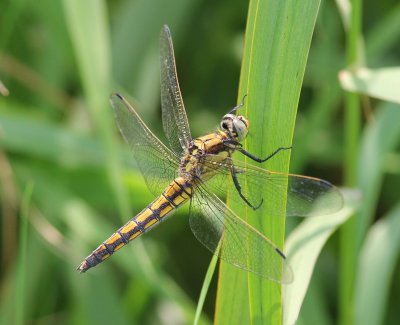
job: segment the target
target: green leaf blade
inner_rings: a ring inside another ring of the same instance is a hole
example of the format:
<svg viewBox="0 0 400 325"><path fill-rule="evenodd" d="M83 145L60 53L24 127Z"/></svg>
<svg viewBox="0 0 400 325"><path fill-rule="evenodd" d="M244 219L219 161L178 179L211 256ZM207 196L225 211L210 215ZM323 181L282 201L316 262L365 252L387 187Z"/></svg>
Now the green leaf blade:
<svg viewBox="0 0 400 325"><path fill-rule="evenodd" d="M385 322L384 316L390 287L390 282L392 278L400 252L400 205L398 204L386 217L382 218L370 228L360 254L360 259L355 286L355 324L363 324L367 325L382 324Z"/></svg>
<svg viewBox="0 0 400 325"><path fill-rule="evenodd" d="M264 157L280 147L286 147L291 145L299 97L313 30L320 1L292 2L264 1L250 1L246 37L239 91L239 100L247 93L245 115L250 121L249 135L245 145L247 150L259 157ZM222 263L221 267L215 320L217 324L225 324L227 319L231 320L235 323L241 322L252 324L256 323L280 324L282 319L281 300L281 285L244 272ZM285 193L282 193L280 202L265 201L260 209L259 218L248 220L246 206L240 202L229 202L231 208L253 226L259 230L280 247L283 247L285 218L267 218L272 214L284 216L286 202ZM276 171L289 172L289 154L281 153L263 166ZM242 308L231 308L240 304Z"/></svg>
<svg viewBox="0 0 400 325"><path fill-rule="evenodd" d="M345 206L337 213L325 216L308 218L290 234L286 242L286 250L289 262L293 267L295 274L295 278L293 284L283 287L283 298L284 318L283 324L294 324L297 320L304 298L306 294L317 259L324 245L333 232L345 222L349 217L353 215L360 202L360 192L347 190L343 191L345 198Z"/></svg>

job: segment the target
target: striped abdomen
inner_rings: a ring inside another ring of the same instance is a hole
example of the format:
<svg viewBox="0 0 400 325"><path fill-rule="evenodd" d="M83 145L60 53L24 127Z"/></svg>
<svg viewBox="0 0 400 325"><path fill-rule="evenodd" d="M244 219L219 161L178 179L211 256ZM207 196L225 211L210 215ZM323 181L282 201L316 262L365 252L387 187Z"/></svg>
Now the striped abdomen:
<svg viewBox="0 0 400 325"><path fill-rule="evenodd" d="M88 256L80 265L78 269L81 273L100 263L112 255L116 251L127 244L131 241L145 232L167 216L190 198L192 191L191 184L181 177L178 177L170 183L164 192L137 215L134 217L119 229Z"/></svg>

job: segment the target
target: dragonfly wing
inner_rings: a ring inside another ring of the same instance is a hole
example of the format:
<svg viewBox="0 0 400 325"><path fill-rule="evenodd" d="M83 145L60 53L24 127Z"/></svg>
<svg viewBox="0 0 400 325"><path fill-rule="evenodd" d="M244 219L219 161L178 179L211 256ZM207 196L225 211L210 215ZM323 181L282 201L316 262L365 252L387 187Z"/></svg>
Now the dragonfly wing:
<svg viewBox="0 0 400 325"><path fill-rule="evenodd" d="M171 34L168 26L164 25L160 35L160 58L161 80L161 96L162 114L163 128L172 150L180 157L183 151L183 150L187 148L190 141L192 140L188 121L180 89L178 80Z"/></svg>
<svg viewBox="0 0 400 325"><path fill-rule="evenodd" d="M271 241L254 228L249 225L241 219L231 210L215 195L209 192L200 184L196 189L191 201L190 212L190 225L193 232L197 239L214 254L223 260L237 267L254 273L262 277L270 279L278 282L289 283L293 280L293 273L283 254Z"/></svg>
<svg viewBox="0 0 400 325"><path fill-rule="evenodd" d="M165 188L177 175L179 164L179 160L151 131L139 116L132 106L119 94L116 93L110 96L110 101L114 109L116 121L123 137L134 153L134 157L145 179L146 183L150 190L155 195L159 195Z"/></svg>
<svg viewBox="0 0 400 325"><path fill-rule="evenodd" d="M238 190L235 188L231 173L233 167L236 171L236 177L241 188L241 192L246 199L255 207L263 202L280 200L278 199L287 192L286 215L303 217L328 215L339 211L343 206L343 197L341 193L335 186L324 180L316 178L298 175L273 172L266 170L244 162L228 158L222 162L218 156L211 155L207 155L204 162L205 169L215 174L205 185L211 191L218 194L220 197L224 197L227 189L234 199L243 200L239 195Z"/></svg>

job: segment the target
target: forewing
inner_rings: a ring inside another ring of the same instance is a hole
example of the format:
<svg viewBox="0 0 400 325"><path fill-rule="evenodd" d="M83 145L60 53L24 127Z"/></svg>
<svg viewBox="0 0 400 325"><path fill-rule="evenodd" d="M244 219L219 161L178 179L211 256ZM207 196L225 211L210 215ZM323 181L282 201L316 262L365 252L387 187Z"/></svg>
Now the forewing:
<svg viewBox="0 0 400 325"><path fill-rule="evenodd" d="M284 256L276 246L268 239L255 229L242 220L231 210L215 195L209 192L200 184L196 189L191 201L190 212L190 225L193 232L197 239L214 254L223 260L237 267L254 273L265 278L284 283L290 283L293 278L292 270L286 262Z"/></svg>
<svg viewBox="0 0 400 325"><path fill-rule="evenodd" d="M184 105L178 81L177 73L171 34L168 26L164 25L160 35L160 58L161 80L161 95L162 117L164 131L169 142L171 149L180 157L185 148L187 148L190 141L192 140L188 122Z"/></svg>
<svg viewBox="0 0 400 325"><path fill-rule="evenodd" d="M178 158L155 136L141 119L132 106L126 101L124 97L116 93L111 95L110 100L115 113L115 118L121 133L123 137L134 153L134 157L138 165L151 192L155 195L159 195L171 181L176 177L179 164Z"/></svg>
<svg viewBox="0 0 400 325"><path fill-rule="evenodd" d="M321 179L298 175L273 172L266 170L244 162L228 158L222 162L218 162L219 156L207 155L204 161L205 168L215 175L204 185L211 191L218 194L220 197L224 197L228 189L234 200L243 200L239 195L231 176L231 167L235 168L238 182L241 188L241 192L251 204L255 207L268 201L272 201L280 200L281 196L287 192L287 196L286 215L303 217L328 215L339 211L343 206L343 197L340 191L334 186L328 182Z"/></svg>

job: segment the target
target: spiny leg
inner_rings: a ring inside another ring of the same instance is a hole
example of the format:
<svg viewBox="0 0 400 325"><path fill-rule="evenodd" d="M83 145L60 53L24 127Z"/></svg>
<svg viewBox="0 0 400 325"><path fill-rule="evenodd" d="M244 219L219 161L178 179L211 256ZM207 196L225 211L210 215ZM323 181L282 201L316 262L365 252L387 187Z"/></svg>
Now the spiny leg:
<svg viewBox="0 0 400 325"><path fill-rule="evenodd" d="M292 148L291 146L289 147L281 147L279 148L269 155L264 159L259 158L242 148L242 144L233 139L229 139L224 141L224 146L225 144L228 148L232 149L232 146L236 147L235 150L237 150L248 157L257 162L261 163L266 161L274 156L279 152L282 150L288 150ZM249 201L243 194L241 190L241 187L238 180L236 175L237 171L233 165L230 166L231 174L232 178L236 189L238 192L240 196L246 203L248 205L254 210L256 210L262 205L263 201L263 198L261 201L257 206L253 206ZM231 157L231 153L229 153L228 157Z"/></svg>
<svg viewBox="0 0 400 325"><path fill-rule="evenodd" d="M251 159L257 162L261 163L266 161L270 159L282 150L288 150L292 149L292 146L288 147L280 147L273 152L265 158L263 159L258 157L243 149L243 145L239 142L233 139L228 139L224 141L223 140L224 145L229 148L234 148L234 150L237 150Z"/></svg>
<svg viewBox="0 0 400 325"><path fill-rule="evenodd" d="M255 161L261 163L266 161L270 159L282 150L288 150L292 148L291 146L289 147L281 147L276 150L265 158L264 159L257 157L244 149L241 146L236 149L237 150L246 156Z"/></svg>
<svg viewBox="0 0 400 325"><path fill-rule="evenodd" d="M253 206L249 201L243 194L241 190L241 187L238 180L236 175L237 173L237 171L233 165L230 166L231 174L232 178L236 189L238 192L240 196L246 203L249 206L254 210L256 210L262 205L263 201L263 199L261 199L261 201L257 206Z"/></svg>

